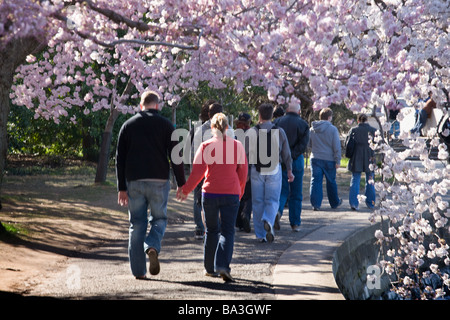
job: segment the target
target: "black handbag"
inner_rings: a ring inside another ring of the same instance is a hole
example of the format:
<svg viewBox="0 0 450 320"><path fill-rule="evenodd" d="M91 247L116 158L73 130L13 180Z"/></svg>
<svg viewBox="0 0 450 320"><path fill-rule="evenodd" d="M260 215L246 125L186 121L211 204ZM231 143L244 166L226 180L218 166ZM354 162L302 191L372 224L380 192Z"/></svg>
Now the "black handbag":
<svg viewBox="0 0 450 320"><path fill-rule="evenodd" d="M355 136L354 138L355 133L353 132L352 132L349 137L346 143L345 150L345 157L349 158L349 159L353 156L355 147Z"/></svg>

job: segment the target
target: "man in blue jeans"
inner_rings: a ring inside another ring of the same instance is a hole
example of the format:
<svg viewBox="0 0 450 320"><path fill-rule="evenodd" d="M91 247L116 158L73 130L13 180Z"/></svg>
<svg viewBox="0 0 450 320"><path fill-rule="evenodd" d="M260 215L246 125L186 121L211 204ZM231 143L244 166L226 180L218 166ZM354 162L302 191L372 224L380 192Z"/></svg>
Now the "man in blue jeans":
<svg viewBox="0 0 450 320"><path fill-rule="evenodd" d="M161 243L167 224L167 202L170 189L169 172L171 164L179 188L185 184L184 166L182 162L176 166L171 158L172 150L177 142L171 139L174 126L170 121L159 114L161 108L159 102L159 94L148 90L141 97L141 111L123 124L119 133L116 157L116 169L118 189L118 203L122 206L128 206L130 226L129 231L129 241L128 250L132 274L138 279L146 279L146 253L150 262L149 270L152 275L158 274L160 270L158 256L161 249ZM151 228L147 234L147 229L149 221L148 214L150 208Z"/></svg>
<svg viewBox="0 0 450 320"><path fill-rule="evenodd" d="M325 175L326 181L326 187L329 203L332 208L336 208L342 204L342 199L339 198L336 180L336 170L340 167L341 153L341 145L337 128L331 124L333 112L330 108L325 108L320 111L319 116L320 121L313 121L310 131L310 137L308 146L311 150L311 175L310 200L314 210L316 211L320 210L323 198L323 178Z"/></svg>
<svg viewBox="0 0 450 320"><path fill-rule="evenodd" d="M289 184L287 172L284 163L282 166L282 186L278 211L274 226L275 231L280 229L279 221L283 213L286 202L288 201L289 213L289 219L292 230L298 232L301 222L301 215L303 195L302 196L304 168L304 153L307 147L309 140L309 127L307 122L300 117L301 110L299 104L293 104L288 106L285 115L277 119L274 123L285 131L289 144L292 160L292 170L295 177L294 181Z"/></svg>
<svg viewBox="0 0 450 320"><path fill-rule="evenodd" d="M283 129L273 125L272 121L273 111L273 105L264 103L259 108L259 124L247 131L246 138L246 150L251 171L250 175L251 179L253 220L255 234L257 239L262 242L274 242L274 224L278 209L281 190L281 161L286 165L288 178L288 182L292 182L295 178L292 172L292 161L288 141L285 133ZM264 166L258 160L264 158ZM252 137L257 139L252 141Z"/></svg>

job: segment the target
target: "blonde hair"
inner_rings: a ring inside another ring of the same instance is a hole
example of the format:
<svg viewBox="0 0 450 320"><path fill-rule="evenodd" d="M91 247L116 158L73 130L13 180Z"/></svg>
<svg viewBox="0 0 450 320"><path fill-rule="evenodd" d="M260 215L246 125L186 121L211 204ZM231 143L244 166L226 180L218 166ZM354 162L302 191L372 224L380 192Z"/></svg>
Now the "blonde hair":
<svg viewBox="0 0 450 320"><path fill-rule="evenodd" d="M218 113L214 115L211 120L211 125L212 129L215 129L223 134L224 134L228 127L228 120L226 116L222 113Z"/></svg>

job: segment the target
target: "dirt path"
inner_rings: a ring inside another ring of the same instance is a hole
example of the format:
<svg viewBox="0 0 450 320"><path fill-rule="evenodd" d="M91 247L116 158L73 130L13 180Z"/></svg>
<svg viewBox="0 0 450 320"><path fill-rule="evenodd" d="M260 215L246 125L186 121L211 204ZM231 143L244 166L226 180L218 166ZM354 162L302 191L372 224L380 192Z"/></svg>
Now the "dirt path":
<svg viewBox="0 0 450 320"><path fill-rule="evenodd" d="M2 203L3 207L0 213L0 220L8 228L13 228L15 232L11 235L3 235L0 244L0 291L5 291L25 293L49 272L54 272L69 257L74 256L79 252L97 243L113 239L119 235L127 224L127 217L125 211L115 205L115 187L111 185L94 185L92 177L84 175L37 175L35 176L6 176L3 185Z"/></svg>

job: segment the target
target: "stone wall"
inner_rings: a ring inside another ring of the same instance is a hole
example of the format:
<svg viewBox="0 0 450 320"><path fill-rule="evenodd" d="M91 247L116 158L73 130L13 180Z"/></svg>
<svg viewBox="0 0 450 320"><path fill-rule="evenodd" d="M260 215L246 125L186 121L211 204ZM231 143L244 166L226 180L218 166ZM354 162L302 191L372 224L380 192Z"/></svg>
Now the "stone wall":
<svg viewBox="0 0 450 320"><path fill-rule="evenodd" d="M333 273L337 284L344 297L349 300L358 300L377 299L389 286L389 280L385 277L381 277L379 284L367 283L367 270L369 266L373 266L376 263L379 252L379 246L375 244L376 240L374 236L375 231L381 228L379 223L360 230L345 240L343 244L334 252L333 261Z"/></svg>

